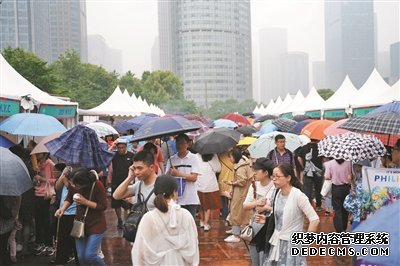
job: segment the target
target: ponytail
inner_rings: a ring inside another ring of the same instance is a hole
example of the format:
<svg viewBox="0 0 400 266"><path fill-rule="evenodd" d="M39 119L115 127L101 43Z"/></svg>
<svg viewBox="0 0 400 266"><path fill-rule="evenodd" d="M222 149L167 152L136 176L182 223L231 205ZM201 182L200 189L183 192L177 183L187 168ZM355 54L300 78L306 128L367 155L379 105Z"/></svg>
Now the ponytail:
<svg viewBox="0 0 400 266"><path fill-rule="evenodd" d="M256 199L257 197L257 195L256 186L255 181L253 177L251 183L253 190L253 198Z"/></svg>
<svg viewBox="0 0 400 266"><path fill-rule="evenodd" d="M157 194L154 200L154 204L157 209L164 213L168 212L168 205L166 200L163 195L164 194Z"/></svg>

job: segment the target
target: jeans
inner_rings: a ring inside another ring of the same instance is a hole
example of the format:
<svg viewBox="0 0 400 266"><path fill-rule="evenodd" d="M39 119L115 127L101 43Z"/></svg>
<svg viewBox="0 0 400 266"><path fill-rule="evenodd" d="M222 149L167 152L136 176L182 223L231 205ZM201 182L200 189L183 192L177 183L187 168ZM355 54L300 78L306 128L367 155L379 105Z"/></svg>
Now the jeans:
<svg viewBox="0 0 400 266"><path fill-rule="evenodd" d="M181 207L189 211L195 220L196 212L197 210L199 205L181 205Z"/></svg>
<svg viewBox="0 0 400 266"><path fill-rule="evenodd" d="M76 239L75 242L80 265L84 266L89 265L106 265L103 259L101 259L98 255L98 249L101 244L102 239L104 234L94 234L86 237L82 239Z"/></svg>
<svg viewBox="0 0 400 266"><path fill-rule="evenodd" d="M304 175L304 184L303 189L304 187L304 193L308 198L311 204L312 200L312 193L314 187L316 202L316 207L321 207L321 201L322 197L321 192L323 182L323 178L321 177L316 176L312 177Z"/></svg>
<svg viewBox="0 0 400 266"><path fill-rule="evenodd" d="M350 185L347 184L343 185L338 185L332 184L332 205L335 212L334 219L333 217L334 226L336 230L336 232L345 232L347 228L348 222L348 212L343 206L344 201L346 196L350 193Z"/></svg>
<svg viewBox="0 0 400 266"><path fill-rule="evenodd" d="M223 196L221 196L221 200L222 206L221 213L222 217L220 217L224 220L226 220L227 217L229 213L229 199L227 197Z"/></svg>
<svg viewBox="0 0 400 266"><path fill-rule="evenodd" d="M249 247L250 255L251 256L252 266L262 266L266 258L263 251L257 252L257 249L255 245L251 245L250 243ZM258 233L263 226L263 224L261 224L255 223L253 220L252 224L253 232L253 237Z"/></svg>

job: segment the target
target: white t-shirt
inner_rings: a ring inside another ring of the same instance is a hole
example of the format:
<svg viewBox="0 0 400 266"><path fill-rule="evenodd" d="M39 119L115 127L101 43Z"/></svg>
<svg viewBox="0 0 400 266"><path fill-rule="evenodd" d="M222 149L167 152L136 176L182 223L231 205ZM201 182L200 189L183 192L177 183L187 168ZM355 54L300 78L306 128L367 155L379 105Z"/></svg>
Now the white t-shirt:
<svg viewBox="0 0 400 266"><path fill-rule="evenodd" d="M273 194L275 190L275 189L274 185L272 181L266 186L260 185L262 184L258 181L255 182L256 188L256 200L263 198L270 199ZM253 191L254 191L252 184L249 188L246 198L244 202L245 203L250 203L254 201L254 195Z"/></svg>
<svg viewBox="0 0 400 266"><path fill-rule="evenodd" d="M135 182L135 184L128 186L128 190L130 193L135 195L132 202L134 204L136 203L138 198L139 184L142 183L141 188L141 194L143 194L143 196L142 200L145 201L149 194L153 189L154 187L154 183L151 184L147 186L143 183L145 182L138 181L140 182ZM149 211L154 209L155 208L154 203L155 196L154 191L147 202L147 208Z"/></svg>
<svg viewBox="0 0 400 266"><path fill-rule="evenodd" d="M200 154L197 154L198 159L199 163L200 174L199 174L196 182L197 190L200 192L205 192L203 193L219 191L219 189L218 182L216 177L216 173L221 171L221 165L216 154L214 154L213 159L207 162L204 162Z"/></svg>
<svg viewBox="0 0 400 266"><path fill-rule="evenodd" d="M180 158L177 154L173 155L167 163L166 172L170 170L172 164L178 171L186 174L195 173L200 174L198 157L194 154L189 151L184 158ZM197 190L195 182L193 182L186 180L185 190L182 197L178 198L177 203L181 205L199 205L200 201L197 194Z"/></svg>

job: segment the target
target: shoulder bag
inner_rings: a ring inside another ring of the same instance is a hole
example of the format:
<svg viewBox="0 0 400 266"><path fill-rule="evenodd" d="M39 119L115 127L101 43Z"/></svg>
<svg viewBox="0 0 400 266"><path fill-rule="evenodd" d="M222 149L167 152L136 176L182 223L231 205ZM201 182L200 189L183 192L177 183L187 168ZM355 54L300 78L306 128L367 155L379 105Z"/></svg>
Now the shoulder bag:
<svg viewBox="0 0 400 266"><path fill-rule="evenodd" d="M80 239L81 239L85 237L84 231L84 227L85 219L87 215L89 207L87 205L85 212L84 216L83 216L82 220L80 220L74 219L73 224L73 226L70 235L75 238ZM92 186L89 198L90 201L91 199L96 181L94 181Z"/></svg>

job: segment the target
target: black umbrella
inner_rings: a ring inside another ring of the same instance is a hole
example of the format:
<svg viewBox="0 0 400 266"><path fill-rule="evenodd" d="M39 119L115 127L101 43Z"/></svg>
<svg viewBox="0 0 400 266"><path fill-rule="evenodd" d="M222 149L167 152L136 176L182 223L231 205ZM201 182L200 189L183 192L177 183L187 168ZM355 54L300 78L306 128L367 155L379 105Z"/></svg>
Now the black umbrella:
<svg viewBox="0 0 400 266"><path fill-rule="evenodd" d="M267 120L271 120L279 118L278 117L274 115L271 115L267 114L269 115L264 115L256 119L255 122L263 122Z"/></svg>
<svg viewBox="0 0 400 266"><path fill-rule="evenodd" d="M251 135L253 133L257 132L257 129L253 126L252 126L246 125L248 126L244 126L236 128L235 130L239 132L244 135Z"/></svg>
<svg viewBox="0 0 400 266"><path fill-rule="evenodd" d="M305 115L296 115L291 118L297 122L300 122L306 120L311 119L309 116Z"/></svg>
<svg viewBox="0 0 400 266"><path fill-rule="evenodd" d="M176 117L158 118L155 120L149 122L140 127L135 133L131 141L135 141L152 139L184 133L196 130L202 127L201 122L186 119L182 117L174 116Z"/></svg>
<svg viewBox="0 0 400 266"><path fill-rule="evenodd" d="M192 147L195 151L201 154L216 154L221 153L226 151L237 144L240 138L240 132L227 128L214 128L202 134Z"/></svg>

